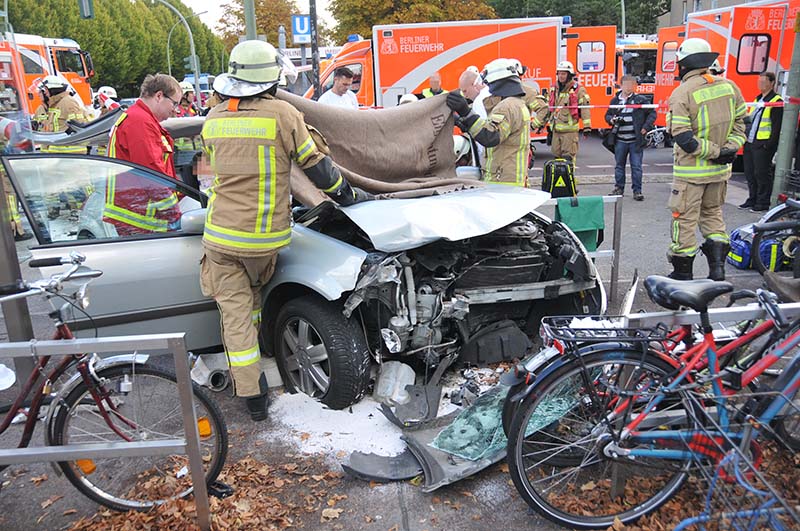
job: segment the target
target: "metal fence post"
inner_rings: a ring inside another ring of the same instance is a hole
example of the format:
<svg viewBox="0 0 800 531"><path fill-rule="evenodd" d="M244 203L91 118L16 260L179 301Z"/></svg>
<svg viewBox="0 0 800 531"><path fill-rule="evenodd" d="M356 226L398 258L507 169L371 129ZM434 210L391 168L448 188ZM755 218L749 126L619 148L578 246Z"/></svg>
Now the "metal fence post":
<svg viewBox="0 0 800 531"><path fill-rule="evenodd" d="M610 293L610 299L615 302L618 289L619 269L621 240L622 214L621 196L614 196L614 202L613 237L612 244L613 254Z"/></svg>
<svg viewBox="0 0 800 531"><path fill-rule="evenodd" d="M169 339L170 349L173 353L185 429L187 452L189 459L191 477L194 488L194 498L199 526L204 531L211 529L209 499L203 470L199 444L199 433L193 399L192 384L184 339Z"/></svg>
<svg viewBox="0 0 800 531"><path fill-rule="evenodd" d="M0 178L0 248L2 252L0 259L0 284L13 283L22 278L15 242L10 230L11 214L8 207L8 195L13 195L16 202L15 190L5 190L3 183L4 178ZM8 302L2 303L3 316L8 334L9 341L26 341L33 338L33 330L26 299L18 299ZM34 361L30 358L16 358L14 362L19 381L24 382L32 371L34 366ZM0 172L5 171L0 167Z"/></svg>

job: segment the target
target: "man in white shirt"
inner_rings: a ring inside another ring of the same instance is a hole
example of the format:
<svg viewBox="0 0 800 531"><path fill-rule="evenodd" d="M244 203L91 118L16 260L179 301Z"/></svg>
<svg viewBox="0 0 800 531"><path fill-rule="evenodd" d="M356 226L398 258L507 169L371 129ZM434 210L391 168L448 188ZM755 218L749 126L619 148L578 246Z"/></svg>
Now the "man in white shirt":
<svg viewBox="0 0 800 531"><path fill-rule="evenodd" d="M358 102L356 96L350 89L352 85L354 76L353 72L344 66L335 70L333 86L319 98L318 102L328 105L357 110L358 108Z"/></svg>

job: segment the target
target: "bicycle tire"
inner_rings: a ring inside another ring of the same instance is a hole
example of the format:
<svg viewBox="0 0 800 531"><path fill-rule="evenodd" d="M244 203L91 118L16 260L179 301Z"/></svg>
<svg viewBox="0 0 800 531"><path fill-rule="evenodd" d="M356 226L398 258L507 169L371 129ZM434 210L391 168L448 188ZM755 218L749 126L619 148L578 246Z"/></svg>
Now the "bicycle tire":
<svg viewBox="0 0 800 531"><path fill-rule="evenodd" d="M156 505L192 494L191 476L188 472L188 458L180 453L162 456L124 457L100 459L88 459L58 463L67 479L83 494L100 504L116 510L147 510ZM97 371L100 383L97 388L117 405L119 414L134 422L135 427L123 423L120 415L112 415L114 425L135 441L184 438L183 418L178 395L177 381L174 373L147 365L119 365ZM108 441L119 442L123 439L111 430L100 414L95 401L89 406L83 405L91 390L82 382L66 396L56 415L53 432L55 445ZM211 484L221 471L227 457L228 439L226 423L217 405L197 385L192 384L206 483ZM149 423L149 414L155 414L154 423Z"/></svg>
<svg viewBox="0 0 800 531"><path fill-rule="evenodd" d="M563 365L541 380L531 394L523 400L513 420L508 441L507 456L512 481L525 502L542 516L567 528L578 529L605 529L613 526L616 519L628 524L655 510L674 495L686 479L691 461L646 460L641 458L625 462L605 457L600 446L601 430L596 430L608 409L608 404L598 404L596 397L600 395L613 396L613 393L602 393L599 376L615 365L631 367L631 382L634 374L642 374L638 388L655 389L674 374L674 367L659 357L650 353L620 351L591 353L582 357L582 363L577 360ZM602 474L609 474L615 463L627 478L622 501L610 498L611 481ZM674 408L676 403L688 409L685 417L686 426L694 426L694 407L681 398L665 406ZM634 401L633 408L643 405L647 400ZM588 415L585 422L580 421L580 414ZM643 476L632 482L637 471ZM585 391L593 387L595 396ZM548 479L555 481L551 486Z"/></svg>
<svg viewBox="0 0 800 531"><path fill-rule="evenodd" d="M754 233L751 248L751 261L753 268L757 270L759 274L763 275L767 268L762 259L759 250L762 241L775 238L781 235L786 236L790 230L785 229L780 231L776 231L758 232ZM773 212L765 219L759 222L764 223L800 218L800 211L792 209L785 205L781 205L782 208L777 209Z"/></svg>

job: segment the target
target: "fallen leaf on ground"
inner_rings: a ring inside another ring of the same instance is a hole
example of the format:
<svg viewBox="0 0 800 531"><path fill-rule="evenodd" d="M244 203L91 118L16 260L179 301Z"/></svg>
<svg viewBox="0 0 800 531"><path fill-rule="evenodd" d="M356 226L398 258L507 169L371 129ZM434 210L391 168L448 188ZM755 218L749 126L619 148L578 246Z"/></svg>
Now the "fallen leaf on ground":
<svg viewBox="0 0 800 531"><path fill-rule="evenodd" d="M60 499L63 498L63 495L54 495L49 498L40 504L42 509L45 509Z"/></svg>
<svg viewBox="0 0 800 531"><path fill-rule="evenodd" d="M342 509L325 508L322 512L321 522L326 522L335 519L339 518L340 514L344 511Z"/></svg>
<svg viewBox="0 0 800 531"><path fill-rule="evenodd" d="M47 474L42 474L44 475L38 476L33 477L29 480L37 486L41 483L48 480L48 478Z"/></svg>
<svg viewBox="0 0 800 531"><path fill-rule="evenodd" d="M596 486L595 482L591 481L589 481L581 486L580 489L582 492L590 491L596 488Z"/></svg>
<svg viewBox="0 0 800 531"><path fill-rule="evenodd" d="M67 509L61 514L64 516L72 515L77 513L77 510L75 509Z"/></svg>

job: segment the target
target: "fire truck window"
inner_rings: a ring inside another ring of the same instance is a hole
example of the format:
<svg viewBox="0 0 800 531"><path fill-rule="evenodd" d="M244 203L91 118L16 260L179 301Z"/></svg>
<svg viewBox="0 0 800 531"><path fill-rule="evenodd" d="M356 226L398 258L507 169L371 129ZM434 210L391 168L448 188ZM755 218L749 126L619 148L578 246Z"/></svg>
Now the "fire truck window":
<svg viewBox="0 0 800 531"><path fill-rule="evenodd" d="M350 90L355 93L358 93L360 89L362 74L362 64L358 63L354 64L346 65L348 69L350 69L354 76L352 82Z"/></svg>
<svg viewBox="0 0 800 531"><path fill-rule="evenodd" d="M770 36L765 34L752 34L742 36L739 47L737 63L737 72L740 74L759 74L766 70L769 56L770 42Z"/></svg>
<svg viewBox="0 0 800 531"><path fill-rule="evenodd" d="M583 73L588 72L602 72L605 68L605 43L601 41L589 41L579 43L577 49L577 71Z"/></svg>
<svg viewBox="0 0 800 531"><path fill-rule="evenodd" d="M80 54L76 51L70 50L56 50L56 56L59 70L62 72L73 72L81 75L85 75L83 64Z"/></svg>
<svg viewBox="0 0 800 531"><path fill-rule="evenodd" d="M655 83L656 49L637 49L624 52L622 56L623 60L623 73L627 75L632 75L636 77L638 83Z"/></svg>
<svg viewBox="0 0 800 531"><path fill-rule="evenodd" d="M662 60L661 69L665 72L671 72L675 71L677 62L676 57L678 47L678 43L675 41L668 41L663 44L662 51Z"/></svg>
<svg viewBox="0 0 800 531"><path fill-rule="evenodd" d="M31 52L37 59L37 61L32 60L26 53L21 53L20 56L22 60L23 68L26 74L43 74L44 70L42 66L42 59L40 55L33 52Z"/></svg>

